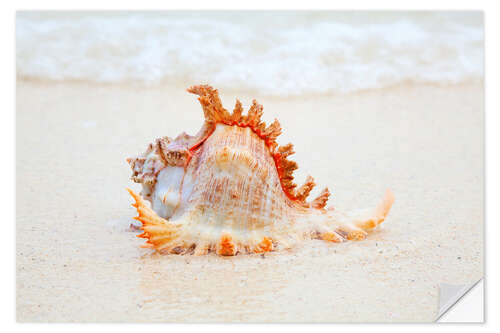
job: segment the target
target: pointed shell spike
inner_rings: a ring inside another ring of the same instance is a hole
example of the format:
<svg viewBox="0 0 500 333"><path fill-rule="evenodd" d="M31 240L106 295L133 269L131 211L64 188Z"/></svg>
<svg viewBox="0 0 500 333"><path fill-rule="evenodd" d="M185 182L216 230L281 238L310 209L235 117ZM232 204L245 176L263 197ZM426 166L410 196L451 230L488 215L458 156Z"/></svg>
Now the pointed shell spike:
<svg viewBox="0 0 500 333"><path fill-rule="evenodd" d="M254 127L255 127L260 123L260 119L263 113L263 106L257 103L258 102L254 99L250 108L248 112L248 122L249 126Z"/></svg>
<svg viewBox="0 0 500 333"><path fill-rule="evenodd" d="M313 177L309 176L307 176L305 183L299 188L295 191L295 196L298 201L305 202L306 199L309 195L312 190L315 186L316 184L314 181Z"/></svg>
<svg viewBox="0 0 500 333"><path fill-rule="evenodd" d="M242 104L239 99L236 99L236 102L235 107L231 116L231 120L236 123L239 123L241 120L243 109Z"/></svg>
<svg viewBox="0 0 500 333"><path fill-rule="evenodd" d="M313 200L311 204L312 207L318 209L323 209L326 205L327 202L330 195L328 188L325 188L320 194L320 195Z"/></svg>

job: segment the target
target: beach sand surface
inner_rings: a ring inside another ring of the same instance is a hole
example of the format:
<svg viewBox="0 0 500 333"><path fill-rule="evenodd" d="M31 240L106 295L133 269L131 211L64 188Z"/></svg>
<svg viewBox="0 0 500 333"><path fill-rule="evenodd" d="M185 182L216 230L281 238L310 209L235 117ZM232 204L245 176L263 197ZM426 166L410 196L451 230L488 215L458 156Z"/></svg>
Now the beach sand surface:
<svg viewBox="0 0 500 333"><path fill-rule="evenodd" d="M126 188L141 189L130 180L131 171L125 159L145 150L148 143L160 136L175 136L183 131L194 135L203 123L202 111L195 97L185 92L185 85L153 86L111 85L76 82L43 82L19 80L17 84L16 135L16 235L17 320L21 322L410 322L431 322L437 318L439 299L439 283L457 284L475 282L483 276L484 130L483 85L474 83L450 86L408 85L340 95L324 95L287 98L267 97L238 92L220 91L225 107L231 110L238 96L247 109L254 97L264 106L264 121L279 119L285 133L277 140L282 144L293 142L296 153L292 158L300 165L295 177L300 185L309 173L318 183L312 197L327 185L332 193L329 205L344 210L373 207L381 200L387 187L393 190L396 201L385 223L364 241L336 244L314 240L304 242L288 251L231 257L158 255L139 247L143 242L129 226L136 214Z"/></svg>

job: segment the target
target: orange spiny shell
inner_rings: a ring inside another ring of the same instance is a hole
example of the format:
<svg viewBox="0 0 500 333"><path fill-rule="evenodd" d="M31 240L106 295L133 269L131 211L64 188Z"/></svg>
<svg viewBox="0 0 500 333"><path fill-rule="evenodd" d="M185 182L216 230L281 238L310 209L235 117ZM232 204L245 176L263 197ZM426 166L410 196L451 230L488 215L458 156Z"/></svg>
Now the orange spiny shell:
<svg viewBox="0 0 500 333"><path fill-rule="evenodd" d="M382 203L374 210L355 215L351 215L325 208L330 193L326 187L314 201L306 202L307 197L315 185L313 177L307 177L305 184L299 187L293 182L293 171L298 168L297 164L287 158L294 152L291 144L279 147L276 140L281 132L281 126L277 120L267 127L261 120L263 107L254 100L247 114L243 115L242 105L238 100L232 115L223 107L217 91L212 86L192 86L188 91L197 94L205 115L205 123L197 135L191 136L183 133L175 139L164 137L149 145L145 153L138 157L128 159L133 171L132 179L144 186L140 196L129 190L134 199L144 233L138 236L147 239L146 246L165 253L191 253L199 255L213 251L220 255L234 255L238 253L259 253L289 246L298 240L306 238L316 238L335 242L364 239L367 231L373 229L384 220L394 200L392 193L388 190ZM152 203L150 208L141 195Z"/></svg>

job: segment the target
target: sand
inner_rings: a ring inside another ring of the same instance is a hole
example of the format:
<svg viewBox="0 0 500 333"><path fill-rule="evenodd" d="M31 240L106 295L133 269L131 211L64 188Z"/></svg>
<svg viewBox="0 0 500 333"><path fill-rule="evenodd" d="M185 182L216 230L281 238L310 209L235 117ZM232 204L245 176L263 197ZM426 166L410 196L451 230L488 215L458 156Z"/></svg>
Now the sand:
<svg viewBox="0 0 500 333"><path fill-rule="evenodd" d="M255 96L264 106L264 119L269 122L278 117L284 129L280 143L294 142L297 153L294 157L300 167L297 174L299 184L307 174L313 175L319 185L314 194L327 185L333 193L329 204L345 210L375 206L387 187L395 192L396 202L386 222L365 241L335 244L312 240L285 252L228 257L159 256L139 247L142 242L128 227L135 213L125 187L140 188L129 180L131 172L124 159L143 150L152 139L165 135L174 136L183 131L194 134L202 124L202 112L194 96L185 93L183 85L145 88L121 85L101 85L70 82L52 83L19 80L17 86L16 162L16 236L17 320L21 322L293 322L429 322L435 320L438 312L439 283L459 284L476 281L483 276L483 167L483 86L474 83L454 86L409 85L343 95L284 98L256 96L239 92L221 93L226 108L232 108L236 96L247 106Z"/></svg>

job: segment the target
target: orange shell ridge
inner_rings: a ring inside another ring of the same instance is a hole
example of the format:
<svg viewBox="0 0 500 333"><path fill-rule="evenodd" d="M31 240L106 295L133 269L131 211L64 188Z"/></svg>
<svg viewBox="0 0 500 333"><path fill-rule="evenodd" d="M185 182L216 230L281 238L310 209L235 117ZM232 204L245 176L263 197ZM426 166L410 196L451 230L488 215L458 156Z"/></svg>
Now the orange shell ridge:
<svg viewBox="0 0 500 333"><path fill-rule="evenodd" d="M189 87L188 92L196 94L204 112L205 121L199 132L193 136L183 133L175 138L162 137L149 144L145 152L137 157L127 159L132 169L132 180L142 185L141 195L129 190L135 201L133 205L140 215L135 218L142 223L143 234L137 236L147 240L145 246L162 253L203 255L212 252L224 256L242 253L261 253L289 247L302 239L315 238L333 242L364 239L368 232L384 221L394 201L393 193L388 190L381 204L374 209L352 214L325 208L330 194L326 187L314 200L306 201L316 184L309 175L304 184L298 188L294 181L293 173L298 167L297 163L287 158L294 153L292 143L279 147L276 140L281 133L281 126L277 120L268 126L262 121L263 108L255 99L245 116L241 102L237 100L232 114L224 109L217 90L207 85Z"/></svg>

